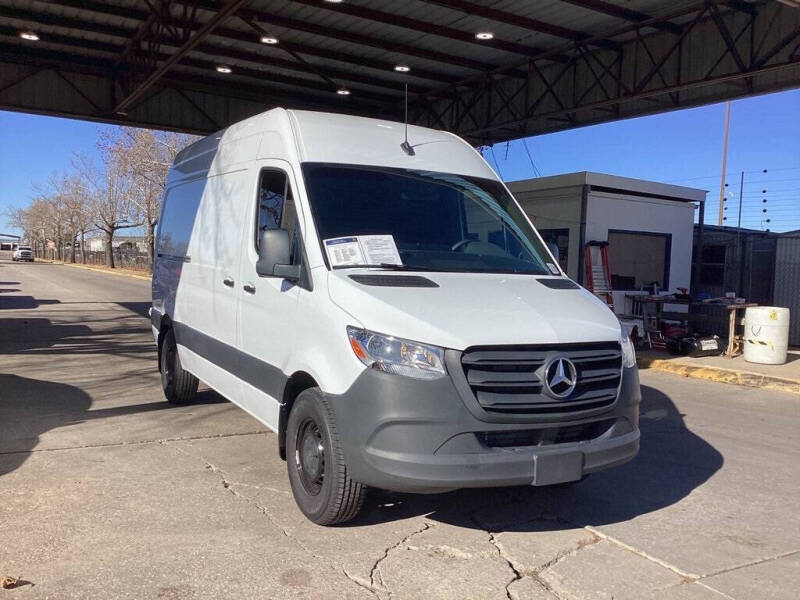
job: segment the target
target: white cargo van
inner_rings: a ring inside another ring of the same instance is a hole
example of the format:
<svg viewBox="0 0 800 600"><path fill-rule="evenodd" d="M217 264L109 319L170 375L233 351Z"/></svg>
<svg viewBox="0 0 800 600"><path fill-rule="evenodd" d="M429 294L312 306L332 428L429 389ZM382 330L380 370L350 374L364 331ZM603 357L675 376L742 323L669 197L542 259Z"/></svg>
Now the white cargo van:
<svg viewBox="0 0 800 600"><path fill-rule="evenodd" d="M562 484L633 458L639 447L638 412L640 393L633 349L614 315L600 300L567 278L503 183L470 144L447 132L409 126L407 145L401 123L331 114L275 109L246 120L193 144L179 154L170 172L159 224L151 316L165 395L170 402L191 402L201 380L276 432L295 498L302 511L315 523L330 524L353 518L360 508L368 485L396 491L431 492L467 487Z"/></svg>

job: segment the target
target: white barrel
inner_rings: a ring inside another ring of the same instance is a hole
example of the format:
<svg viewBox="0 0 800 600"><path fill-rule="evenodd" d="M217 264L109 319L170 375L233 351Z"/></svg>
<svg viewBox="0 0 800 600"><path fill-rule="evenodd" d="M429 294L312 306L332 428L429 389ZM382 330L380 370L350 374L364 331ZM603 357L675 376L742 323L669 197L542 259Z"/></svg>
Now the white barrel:
<svg viewBox="0 0 800 600"><path fill-rule="evenodd" d="M746 307L745 315L743 352L745 361L754 363L767 364L784 364L787 358L787 354L790 318L790 312L788 308L776 307L759 307Z"/></svg>

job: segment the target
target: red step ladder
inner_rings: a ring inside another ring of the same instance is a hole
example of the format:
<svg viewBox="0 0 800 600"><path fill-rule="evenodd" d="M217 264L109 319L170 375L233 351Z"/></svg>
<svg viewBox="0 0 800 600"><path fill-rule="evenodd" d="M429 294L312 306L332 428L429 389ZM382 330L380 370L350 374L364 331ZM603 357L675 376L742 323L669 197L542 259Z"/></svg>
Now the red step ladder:
<svg viewBox="0 0 800 600"><path fill-rule="evenodd" d="M608 260L608 242L596 241L591 241L586 243L585 248L585 269L587 285L588 289L606 303L613 312L614 308L613 292Z"/></svg>

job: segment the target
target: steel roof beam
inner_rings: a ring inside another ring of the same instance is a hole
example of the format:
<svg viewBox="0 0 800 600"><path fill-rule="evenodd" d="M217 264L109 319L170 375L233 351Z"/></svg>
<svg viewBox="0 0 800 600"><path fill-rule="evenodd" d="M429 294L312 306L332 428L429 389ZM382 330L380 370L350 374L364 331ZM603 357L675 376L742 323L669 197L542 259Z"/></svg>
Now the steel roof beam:
<svg viewBox="0 0 800 600"><path fill-rule="evenodd" d="M127 62L131 55L137 51L142 40L150 31L153 25L158 21L159 17L153 9L157 7L152 7L148 14L146 19L141 22L134 33L127 41L123 50L117 59L114 65L118 66ZM162 0L156 0L159 4L159 9L162 5Z"/></svg>
<svg viewBox="0 0 800 600"><path fill-rule="evenodd" d="M237 15L249 21L255 21L263 26L268 24L295 31L300 31L329 39L346 42L424 59L428 61L443 63L483 72L495 68L493 64L469 58L433 50L422 49L411 45L399 43L388 43L386 39L362 34L353 33L339 29L321 26L301 20L274 14L261 10L239 9ZM214 4L208 0L195 0L190 3L206 10L213 10ZM236 31L230 33L226 31L227 36L241 41L242 32ZM337 52L330 52L328 57L333 58ZM175 0L179 2L189 2L189 0Z"/></svg>
<svg viewBox="0 0 800 600"><path fill-rule="evenodd" d="M179 49L165 62L138 85L122 100L115 107L113 112L122 112L134 102L175 64L183 58L198 44L211 33L216 26L236 11L246 0L228 0L210 20L192 35L184 45Z"/></svg>
<svg viewBox="0 0 800 600"><path fill-rule="evenodd" d="M42 48L30 49L24 54L17 52L19 45L3 43L0 39L0 61L5 60L16 63L33 65L47 69L59 69L66 73L79 73L106 77L110 81L119 71L114 65L113 59L93 57ZM202 69L209 72L204 77L192 72L172 71L153 86L168 86L172 82L180 82L184 89L191 89L193 83L206 85L206 89L219 95L221 88L220 83L226 80L230 83L229 76L214 77L208 67L211 62L188 59L182 66ZM264 93L277 94L287 102L292 98L291 91L264 84L266 73L247 70L236 83L234 91L248 90L253 93L247 99L254 100L264 100ZM318 83L281 75L270 75L269 81L300 88L318 103L319 107L330 106L331 97L341 98L331 93L330 88L322 88ZM341 97L344 110L350 107L369 107L374 112L385 109L388 100L395 101L394 97L381 96L377 103L363 101L373 96L366 94L360 97ZM105 111L89 116L96 117L106 117L114 111Z"/></svg>
<svg viewBox="0 0 800 600"><path fill-rule="evenodd" d="M439 25L373 9L365 6L345 3L339 3L322 6L318 0L288 0L292 3L311 6L317 9L323 9L387 25L416 31L435 36L442 37L482 47L488 47L523 56L533 57L541 54L546 49L497 39L485 40L478 40L475 36L475 32L470 32L446 26ZM556 54L549 59L558 62L565 62L569 60L567 56ZM391 50L392 44L388 41L384 43L384 49Z"/></svg>
<svg viewBox="0 0 800 600"><path fill-rule="evenodd" d="M262 57L249 52L226 48L210 43L204 43L196 47L196 51L215 56L220 56L219 51L224 49L226 57L252 63L256 63L262 66L263 70L258 70L265 76L272 77L272 73L268 70L270 66L293 71L312 74L317 74L316 70L301 62L297 62L271 57L266 60L255 60ZM123 50L124 46L112 43L89 40L56 34L47 34L46 42L77 48L99 51L104 53L117 55ZM328 71L331 76L343 81L353 82L377 88L383 88L397 92L401 89L401 83L397 81L391 81L344 70L336 69ZM12 27L0 25L0 36L16 37L18 31ZM152 57L159 61L167 61L171 55L159 51ZM421 88L410 85L409 90L422 92ZM334 82L328 89L335 90L337 86ZM215 65L208 61L210 69ZM239 69L235 67L235 73L240 73Z"/></svg>
<svg viewBox="0 0 800 600"><path fill-rule="evenodd" d="M545 22L535 19L480 5L464 0L425 0L425 2L454 10L470 15L477 15L493 21L508 24L532 31L577 42L587 39L592 36L584 32ZM616 49L620 45L610 40L598 40L592 43L596 46Z"/></svg>
<svg viewBox="0 0 800 600"><path fill-rule="evenodd" d="M651 15L602 0L562 0L562 1L593 11L634 23L642 23L648 20L648 26L658 29L668 31L675 34L681 34L682 27L667 20L659 21L655 21Z"/></svg>
<svg viewBox="0 0 800 600"><path fill-rule="evenodd" d="M98 33L114 37L129 39L135 30L108 25L103 25L66 17L57 17L16 8L0 7L0 17L19 19L37 25L56 26L89 33ZM307 54L361 67L366 67L380 71L393 72L395 63L342 53L281 40L279 45L302 54ZM458 80L453 76L415 66L409 76L419 79L426 79L437 82ZM218 27L210 37L225 39L235 39L241 43L243 33L235 30ZM77 47L92 48L94 44L105 43L79 38L72 38L71 43ZM271 59L269 55L249 51L251 55L250 62L262 63ZM230 47L217 45L215 51L221 57L227 57ZM160 41L163 46L178 46L177 40L166 38ZM59 36L47 32L43 37L45 42ZM254 38L252 42L247 42L251 46L257 46L263 50L264 46ZM62 44L71 39L61 35ZM126 9L123 13L127 15L131 12ZM13 35L19 33L15 28ZM116 7L112 7L116 13ZM148 41L146 37L143 41Z"/></svg>
<svg viewBox="0 0 800 600"><path fill-rule="evenodd" d="M447 96L452 89L476 86L480 86L485 79L485 75L465 79L457 83L443 86L428 95L435 96ZM598 39L609 39L632 32L636 32L640 26L652 26L653 22L661 20L652 17L651 20L637 24L627 24L616 28L601 35L594 36ZM695 13L699 10L705 10L709 1L713 2L715 0L699 0L692 5L684 7L668 15L666 19L678 18ZM518 69L530 64L531 60L521 63L511 64L493 69L492 74L499 75L504 74L513 69ZM569 50L569 44L559 48L555 48L536 58L546 58L555 53Z"/></svg>
<svg viewBox="0 0 800 600"><path fill-rule="evenodd" d="M209 42L205 42L196 47L194 51L218 57L224 57L265 67L263 74L269 75L268 66L278 67L282 69L319 75L317 69L303 61L296 62L243 50L238 50ZM122 52L125 46L117 44L52 33L48 33L43 37L44 42L68 46L75 49L91 50L118 55ZM354 82L372 87L396 91L401 89L403 82L399 79L393 80L336 68L326 68L327 75L342 81ZM17 28L0 25L0 36L17 37L18 32ZM151 57L158 61L167 61L171 55L161 52L157 52ZM422 93L425 89L410 83L409 90L415 93ZM177 45L163 40L161 45L177 47ZM336 89L336 84L331 84L332 89Z"/></svg>
<svg viewBox="0 0 800 600"><path fill-rule="evenodd" d="M91 23L75 18L60 16L13 7L0 6L0 17L19 20L37 24L99 33L105 35L127 39L135 32L131 29L114 25Z"/></svg>
<svg viewBox="0 0 800 600"><path fill-rule="evenodd" d="M263 25L268 24L296 31L301 31L334 40L372 47L385 51L424 59L430 61L444 63L479 71L491 70L497 66L490 63L439 51L422 49L408 44L390 42L385 39L359 33L354 33L339 29L321 26L311 23L268 13L261 10L240 9L237 14L248 19L256 20ZM207 4L207 0L198 0L202 4Z"/></svg>
<svg viewBox="0 0 800 600"><path fill-rule="evenodd" d="M386 50L386 41L382 39L318 27L300 20L239 9L237 14L246 18L258 18L273 25L357 44ZM281 39L281 43L298 52L350 64L378 69L393 69L394 63L369 58L339 50L335 51ZM496 67L492 64L435 51L429 51L402 44L392 44L392 50L396 53L425 59L426 61L454 65L473 70L486 71ZM101 15L119 16L127 19L146 20L148 12L90 0L54 0L49 4L77 8ZM415 66L412 72L412 76L439 81L444 81L453 78L438 71ZM213 36L240 42L247 41L241 37L247 34L239 30L221 26L214 29ZM200 0L191 4L204 10L215 10L215 5L207 0ZM176 18L177 24L185 27L189 25ZM56 24L62 17L52 17L52 24ZM120 37L129 37L131 31L120 29L129 32ZM522 77L523 73L517 73L513 76Z"/></svg>

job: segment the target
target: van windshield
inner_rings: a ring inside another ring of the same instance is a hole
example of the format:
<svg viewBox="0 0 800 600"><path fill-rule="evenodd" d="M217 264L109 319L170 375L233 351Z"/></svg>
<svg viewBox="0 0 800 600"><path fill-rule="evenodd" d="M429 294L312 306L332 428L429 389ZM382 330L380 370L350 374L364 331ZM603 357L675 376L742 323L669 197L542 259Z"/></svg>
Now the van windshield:
<svg viewBox="0 0 800 600"><path fill-rule="evenodd" d="M542 243L512 198L498 181L444 173L414 170L320 163L303 163L303 173L315 224L325 253L325 240L371 235L392 235L403 265L373 265L412 270L537 274L550 274L547 263L550 259Z"/></svg>

